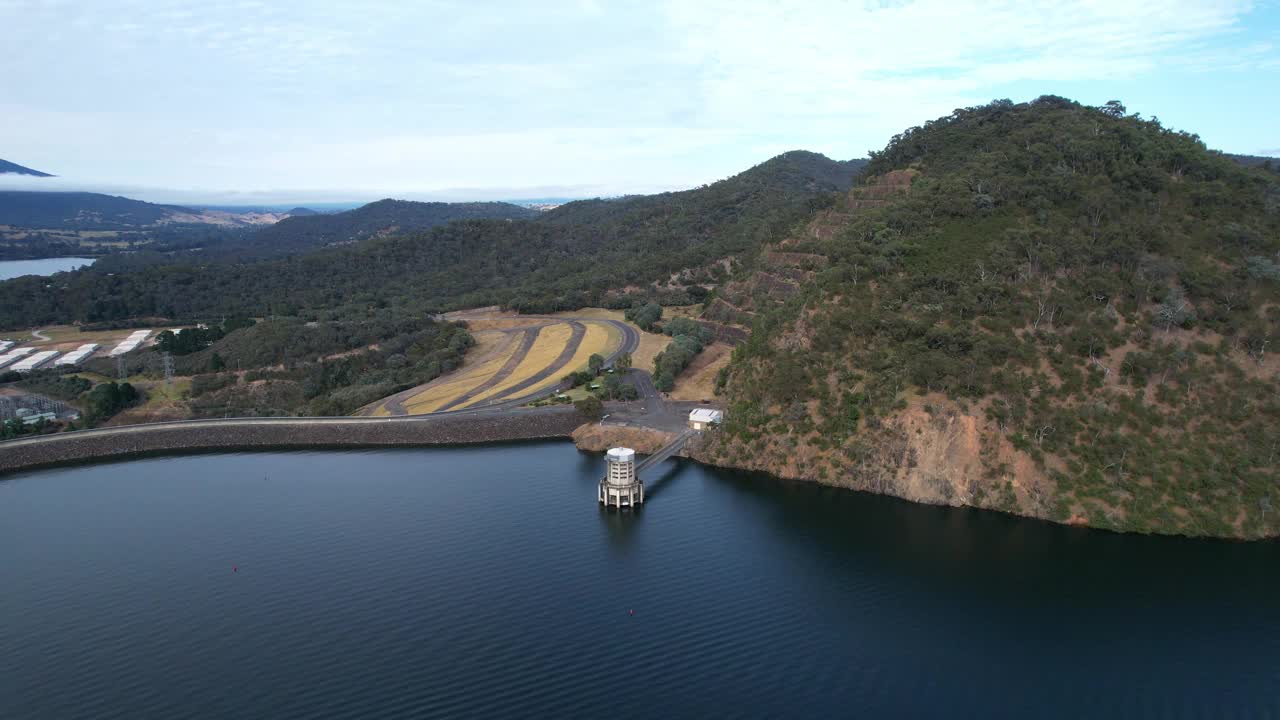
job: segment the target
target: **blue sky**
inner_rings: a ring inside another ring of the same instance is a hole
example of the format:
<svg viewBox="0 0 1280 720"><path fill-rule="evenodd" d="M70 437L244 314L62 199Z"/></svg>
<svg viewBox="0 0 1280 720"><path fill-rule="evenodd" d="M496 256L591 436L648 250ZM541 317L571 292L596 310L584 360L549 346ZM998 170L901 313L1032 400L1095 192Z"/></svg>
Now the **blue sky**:
<svg viewBox="0 0 1280 720"><path fill-rule="evenodd" d="M788 149L805 148L845 160L881 148L894 133L960 107L1005 97L1023 101L1050 92L1096 105L1116 97L1132 110L1201 135L1211 147L1239 153L1280 155L1280 9L1275 2L976 2L937 0L848 3L723 1L518 3L93 0L0 0L7 49L0 57L0 157L62 176L45 187L87 187L161 201L273 202L371 199L384 196L453 199L604 195L689 187L728 176Z"/></svg>

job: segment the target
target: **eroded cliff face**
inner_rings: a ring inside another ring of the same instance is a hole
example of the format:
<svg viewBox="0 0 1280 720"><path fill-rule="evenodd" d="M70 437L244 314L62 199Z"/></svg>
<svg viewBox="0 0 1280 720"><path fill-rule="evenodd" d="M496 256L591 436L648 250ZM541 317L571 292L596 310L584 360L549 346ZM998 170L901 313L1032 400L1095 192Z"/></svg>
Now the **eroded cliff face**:
<svg viewBox="0 0 1280 720"><path fill-rule="evenodd" d="M906 408L884 419L878 427L865 429L856 439L839 447L824 446L815 432L809 436L760 436L748 444L714 432L691 444L686 455L699 461L727 467L766 472L788 479L804 480L884 494L922 503L994 509L1044 519L1052 518L1053 481L1026 454L1014 448L1007 438L975 409L965 410L941 398L919 398Z"/></svg>

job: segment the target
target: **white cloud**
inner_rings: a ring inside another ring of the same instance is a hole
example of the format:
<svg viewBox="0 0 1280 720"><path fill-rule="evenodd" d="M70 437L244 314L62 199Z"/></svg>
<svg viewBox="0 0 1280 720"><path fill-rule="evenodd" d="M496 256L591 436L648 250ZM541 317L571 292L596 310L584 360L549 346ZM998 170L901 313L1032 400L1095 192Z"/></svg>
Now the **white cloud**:
<svg viewBox="0 0 1280 720"><path fill-rule="evenodd" d="M125 0L57 4L0 0L0 26L12 28L13 51L0 56L1 157L87 182L250 191L287 187L324 191L378 188L409 193L464 187L574 186L624 192L659 186L686 186L716 179L760 160L764 151L804 147L847 157L861 154L907 126L998 96L1009 88L1146 78L1172 67L1202 71L1275 69L1278 55L1268 40L1237 41L1251 7L1248 2L1124 1L979 3L975 0L849 3L671 0L655 7L592 2L493 5L450 2L264 2Z"/></svg>
<svg viewBox="0 0 1280 720"><path fill-rule="evenodd" d="M683 40L682 48L704 72L703 83L715 111L726 116L796 114L825 117L847 112L854 104L915 114L988 98L983 89L1001 83L1100 79L1146 72L1175 56L1188 45L1232 31L1249 5L1243 2L1204 3L1187 1L1050 3L992 3L969 0L926 0L885 5L850 3L826 6L816 13L810 3L793 2L752 6L736 2L673 2L666 7ZM1239 55L1200 55L1202 63L1240 62Z"/></svg>

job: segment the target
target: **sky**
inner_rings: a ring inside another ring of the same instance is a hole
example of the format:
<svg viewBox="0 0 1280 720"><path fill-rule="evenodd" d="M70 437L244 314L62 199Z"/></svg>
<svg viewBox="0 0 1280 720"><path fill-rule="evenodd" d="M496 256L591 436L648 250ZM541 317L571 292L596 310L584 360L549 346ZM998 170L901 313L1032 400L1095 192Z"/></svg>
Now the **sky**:
<svg viewBox="0 0 1280 720"><path fill-rule="evenodd" d="M1162 0L1066 2L942 0L851 2L721 0L532 2L330 1L0 0L5 50L0 56L0 158L61 176L47 182L0 176L0 187L91 189L164 202L244 203L350 201L392 197L454 200L597 196L685 188L727 177L789 149L809 149L837 159L863 157L906 128L997 97L1023 101L1050 93L1097 105L1113 99L1170 127L1198 133L1210 147L1236 153L1280 155L1280 2Z"/></svg>

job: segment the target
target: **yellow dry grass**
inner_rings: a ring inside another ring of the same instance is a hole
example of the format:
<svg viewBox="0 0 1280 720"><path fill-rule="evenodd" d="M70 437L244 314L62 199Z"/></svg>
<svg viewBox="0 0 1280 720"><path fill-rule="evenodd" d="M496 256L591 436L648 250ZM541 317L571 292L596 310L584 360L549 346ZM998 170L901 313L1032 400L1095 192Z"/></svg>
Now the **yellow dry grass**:
<svg viewBox="0 0 1280 720"><path fill-rule="evenodd" d="M146 403L125 410L112 418L107 424L112 425L121 425L183 419L190 417L190 409L187 402L192 384L192 377L175 377L172 385L165 385L163 381L151 380L135 377L129 381L147 395Z"/></svg>
<svg viewBox="0 0 1280 720"><path fill-rule="evenodd" d="M580 366L574 365L571 359L570 366L573 371L582 370L587 368L590 355L596 353L606 357L619 349L622 342L622 334L614 327L606 323L594 323L589 321L584 323L587 328L582 345L575 359L579 356L583 357Z"/></svg>
<svg viewBox="0 0 1280 720"><path fill-rule="evenodd" d="M600 308L584 308L579 310L566 311L553 314L553 317L606 319L624 322L625 319L623 311Z"/></svg>
<svg viewBox="0 0 1280 720"><path fill-rule="evenodd" d="M468 350L464 359L463 369L467 369L470 365L488 360L489 355L502 349L505 343L509 342L511 338L510 334L494 331L480 331L471 333L475 341L474 345Z"/></svg>
<svg viewBox="0 0 1280 720"><path fill-rule="evenodd" d="M732 347L725 343L715 342L705 348L678 377L674 388L670 394L671 399L683 401L697 401L713 399L716 379L720 369L726 366L731 359Z"/></svg>
<svg viewBox="0 0 1280 720"><path fill-rule="evenodd" d="M665 335L639 331L640 338L638 348L633 354L633 367L652 373L654 369L654 360L656 355L663 350L672 342L672 338Z"/></svg>
<svg viewBox="0 0 1280 720"><path fill-rule="evenodd" d="M565 323L546 328L526 358L504 382L474 399L468 406L488 400L501 397L503 393L545 370L557 359L572 335L572 327ZM537 383L520 391L521 396L554 386L565 374L587 368L589 357L595 353L607 355L615 351L621 344L621 334L611 326L587 320L584 324L586 331L577 351L565 366ZM554 336L547 335L552 330L556 331Z"/></svg>
<svg viewBox="0 0 1280 720"><path fill-rule="evenodd" d="M590 356L597 353L604 356L617 349L621 339L619 335L606 324L586 322L586 331L583 340L574 356L568 362L560 375L587 369ZM555 381L561 379L557 377Z"/></svg>
<svg viewBox="0 0 1280 720"><path fill-rule="evenodd" d="M509 317L483 317L467 320L468 331L475 332L526 327L544 324L546 320L535 318Z"/></svg>
<svg viewBox="0 0 1280 720"><path fill-rule="evenodd" d="M497 385L472 399L466 406L471 406L483 401L500 396L504 392L541 372L551 365L560 354L572 336L572 327L566 323L558 323L541 329L536 341L524 359L506 379ZM553 377L548 384L554 384L560 377Z"/></svg>
<svg viewBox="0 0 1280 720"><path fill-rule="evenodd" d="M408 414L424 414L432 412L483 383L500 369L515 352L520 344L520 335L494 332L475 333L477 344L467 354L476 359L471 363L466 363L458 370L429 383L420 393L403 402ZM385 411L381 405L378 410Z"/></svg>
<svg viewBox="0 0 1280 720"><path fill-rule="evenodd" d="M509 376L456 409L499 399L514 387L547 370L560 355L573 335L569 322L554 322L548 325L548 320L485 308L451 315L453 319L465 317L477 344L469 352L462 368L423 387L421 391L403 402L406 412L415 415L435 412L490 380L516 352L522 339L520 334L500 331L542 326L530 351ZM564 375L587 367L589 358L594 352L607 356L621 347L622 335L613 325L592 319L624 320L621 312L595 308L559 314L555 316L582 320L586 329L580 346L568 363L534 385L520 391L521 396L556 385ZM652 352L643 352L646 347L654 345L654 339L663 347L670 339L651 336L646 341L642 332L640 362L648 356L648 367L652 367ZM379 418L390 416L384 400L361 413Z"/></svg>
<svg viewBox="0 0 1280 720"><path fill-rule="evenodd" d="M627 323L639 333L639 347L633 354L633 367L650 372L654 371L654 357L671 343L671 338L664 335L645 332L633 324ZM598 308L583 308L585 309L557 313L556 317L595 318L626 322L623 311ZM692 317L700 306L685 306L677 308L664 308L664 316L671 316L667 313L673 309L682 315Z"/></svg>

